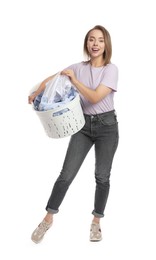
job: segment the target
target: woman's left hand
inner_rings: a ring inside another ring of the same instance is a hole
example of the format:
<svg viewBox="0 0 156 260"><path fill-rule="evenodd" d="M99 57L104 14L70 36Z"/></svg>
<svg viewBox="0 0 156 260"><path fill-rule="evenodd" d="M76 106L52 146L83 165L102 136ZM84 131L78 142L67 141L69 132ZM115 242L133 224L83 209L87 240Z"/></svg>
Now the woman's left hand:
<svg viewBox="0 0 156 260"><path fill-rule="evenodd" d="M69 77L72 82L74 83L74 80L76 80L76 78L73 70L67 69L68 70L63 70L61 73L61 75L65 75Z"/></svg>

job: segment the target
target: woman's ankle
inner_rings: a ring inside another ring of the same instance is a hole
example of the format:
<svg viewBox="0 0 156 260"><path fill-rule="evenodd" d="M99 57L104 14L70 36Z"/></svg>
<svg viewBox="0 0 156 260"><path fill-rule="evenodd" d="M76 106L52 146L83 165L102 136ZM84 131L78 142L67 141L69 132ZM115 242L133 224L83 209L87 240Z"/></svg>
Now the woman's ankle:
<svg viewBox="0 0 156 260"><path fill-rule="evenodd" d="M44 219L47 223L52 223L53 221L53 214L49 213L47 213Z"/></svg>
<svg viewBox="0 0 156 260"><path fill-rule="evenodd" d="M94 217L92 221L92 223L100 224L100 218Z"/></svg>

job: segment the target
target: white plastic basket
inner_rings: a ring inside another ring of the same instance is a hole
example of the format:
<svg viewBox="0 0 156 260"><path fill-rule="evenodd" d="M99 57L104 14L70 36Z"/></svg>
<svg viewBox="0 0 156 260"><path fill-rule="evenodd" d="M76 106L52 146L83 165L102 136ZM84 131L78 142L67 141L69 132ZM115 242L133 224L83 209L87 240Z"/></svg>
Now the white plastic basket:
<svg viewBox="0 0 156 260"><path fill-rule="evenodd" d="M47 135L52 138L61 138L69 136L74 134L80 130L84 125L85 124L85 120L82 109L81 107L79 94L77 94L75 98L71 101L63 105L62 105L58 108L50 110L44 111L35 111L39 118L42 124Z"/></svg>

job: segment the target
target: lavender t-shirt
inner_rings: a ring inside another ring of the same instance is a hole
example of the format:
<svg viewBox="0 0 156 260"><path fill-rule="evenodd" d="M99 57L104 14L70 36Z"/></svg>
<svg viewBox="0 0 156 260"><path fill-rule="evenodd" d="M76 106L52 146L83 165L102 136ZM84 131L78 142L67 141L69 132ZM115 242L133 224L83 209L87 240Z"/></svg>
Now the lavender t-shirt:
<svg viewBox="0 0 156 260"><path fill-rule="evenodd" d="M65 69L72 69L74 72L77 79L86 86L92 89L95 89L101 84L108 87L114 90L103 99L99 102L95 104L93 104L86 99L85 97L80 94L81 99L81 103L84 114L93 115L102 113L110 111L114 109L114 104L113 100L114 96L114 92L117 91L118 72L118 68L113 64L111 63L101 67L92 67L90 63L86 62L81 62L72 65Z"/></svg>

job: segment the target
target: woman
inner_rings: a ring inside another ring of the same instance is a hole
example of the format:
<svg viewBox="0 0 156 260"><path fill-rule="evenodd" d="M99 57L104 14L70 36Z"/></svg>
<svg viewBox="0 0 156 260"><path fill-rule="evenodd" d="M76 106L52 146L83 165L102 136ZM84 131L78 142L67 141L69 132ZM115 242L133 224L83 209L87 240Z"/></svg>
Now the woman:
<svg viewBox="0 0 156 260"><path fill-rule="evenodd" d="M57 213L71 182L72 182L88 152L94 144L95 150L95 177L96 183L94 204L94 208L92 212L93 216L90 232L90 241L100 241L102 238L102 234L100 226L100 221L104 214L110 187L110 173L114 156L118 143L118 125L113 101L114 93L117 89L118 73L117 67L111 63L112 48L110 34L103 26L98 25L87 32L84 41L84 52L88 57L88 61L74 64L62 71L61 74L69 77L72 83L77 89L80 95L82 107L85 118L85 126L77 133L72 136L71 137L62 170L55 183L46 207L47 214L39 225L34 231L31 238L36 243L40 242L44 236L47 230L51 227L53 220L53 215ZM55 76L51 76L42 82L38 90L29 97L29 103L32 103L36 96L44 90L46 82L47 82Z"/></svg>

